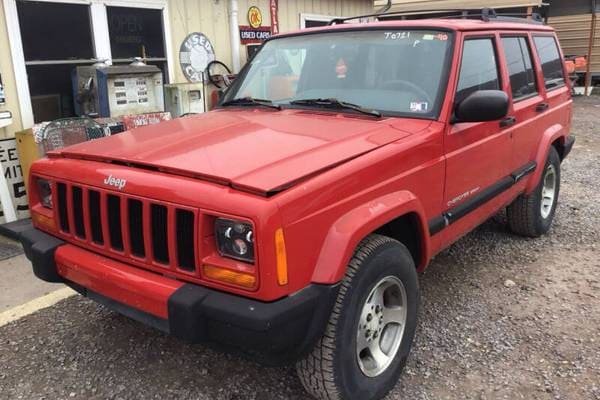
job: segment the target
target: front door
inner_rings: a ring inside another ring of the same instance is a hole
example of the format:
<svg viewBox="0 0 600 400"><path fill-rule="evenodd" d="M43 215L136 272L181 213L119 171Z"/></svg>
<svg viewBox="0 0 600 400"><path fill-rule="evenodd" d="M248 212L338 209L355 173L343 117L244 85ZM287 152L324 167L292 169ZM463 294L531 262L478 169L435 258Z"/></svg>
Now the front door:
<svg viewBox="0 0 600 400"><path fill-rule="evenodd" d="M447 244L455 240L461 232L468 231L480 223L483 217L476 207L466 207L471 203L475 202L480 194L509 175L511 160L511 135L512 127L499 121L473 123L454 123L449 126L445 141L445 148L447 161L446 182L443 206L446 212L470 210L462 215L445 230L442 241ZM465 35L460 56L460 66L454 101L455 105L477 90L506 90L499 65L497 47L498 36L493 33L479 33L471 35Z"/></svg>

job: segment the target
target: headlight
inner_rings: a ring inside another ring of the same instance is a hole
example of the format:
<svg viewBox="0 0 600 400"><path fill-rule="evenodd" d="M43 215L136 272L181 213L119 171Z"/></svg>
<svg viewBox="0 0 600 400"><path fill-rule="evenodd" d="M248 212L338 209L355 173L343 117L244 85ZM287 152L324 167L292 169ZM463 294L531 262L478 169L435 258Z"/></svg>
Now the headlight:
<svg viewBox="0 0 600 400"><path fill-rule="evenodd" d="M254 234L252 226L249 223L222 218L218 218L215 223L215 233L218 251L223 256L251 263L254 263L255 258L254 251Z"/></svg>
<svg viewBox="0 0 600 400"><path fill-rule="evenodd" d="M37 178L37 182L38 192L41 204L45 207L51 209L52 207L52 195L51 184L47 179Z"/></svg>

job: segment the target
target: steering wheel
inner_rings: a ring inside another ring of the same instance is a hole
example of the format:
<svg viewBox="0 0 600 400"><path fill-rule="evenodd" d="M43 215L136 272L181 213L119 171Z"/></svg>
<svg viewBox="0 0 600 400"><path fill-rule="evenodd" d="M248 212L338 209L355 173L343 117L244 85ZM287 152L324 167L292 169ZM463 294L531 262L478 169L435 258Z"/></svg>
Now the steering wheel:
<svg viewBox="0 0 600 400"><path fill-rule="evenodd" d="M213 60L208 64L206 69L208 74L209 81L219 89L221 89L224 87L229 87L231 83L231 70L222 62L217 60ZM221 73L215 73L217 69L225 70L227 74Z"/></svg>
<svg viewBox="0 0 600 400"><path fill-rule="evenodd" d="M425 100L432 105L431 99L427 92L420 87L413 83L409 81L403 80L390 80L382 82L379 86L382 89L401 90L403 89L422 97L421 100Z"/></svg>

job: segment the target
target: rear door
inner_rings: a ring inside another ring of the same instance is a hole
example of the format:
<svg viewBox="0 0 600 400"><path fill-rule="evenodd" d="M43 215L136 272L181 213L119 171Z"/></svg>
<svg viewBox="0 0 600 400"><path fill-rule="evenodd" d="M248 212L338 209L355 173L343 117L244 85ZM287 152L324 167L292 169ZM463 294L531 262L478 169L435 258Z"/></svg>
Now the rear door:
<svg viewBox="0 0 600 400"><path fill-rule="evenodd" d="M510 87L509 94L511 101L510 115L515 118L515 124L512 131L513 139L511 163L511 173L524 168L535 158L535 153L542 128L539 115L547 111L548 106L543 96L543 90L538 83L538 78L536 72L536 67L529 35L525 33L502 34L501 39L502 55L507 69Z"/></svg>
<svg viewBox="0 0 600 400"><path fill-rule="evenodd" d="M447 164L446 183L443 207L445 211L452 211L469 204L483 191L496 183L509 174L511 153L510 127L501 127L499 120L475 123L455 123L449 125L445 141ZM492 32L465 34L459 58L459 74L455 92L454 106L474 92L480 90L503 90L504 86L497 48L498 35ZM445 231L444 243L452 242L457 236L474 227L483 218L472 208Z"/></svg>
<svg viewBox="0 0 600 400"><path fill-rule="evenodd" d="M532 36L532 42L537 57L536 61L539 65L538 70L538 75L544 94L544 103L546 106L540 117L538 139L540 139L543 132L550 128L558 128L565 129L569 126L572 115L572 100L569 86L565 78L566 74L563 58L558 42L554 34L550 33L534 33Z"/></svg>

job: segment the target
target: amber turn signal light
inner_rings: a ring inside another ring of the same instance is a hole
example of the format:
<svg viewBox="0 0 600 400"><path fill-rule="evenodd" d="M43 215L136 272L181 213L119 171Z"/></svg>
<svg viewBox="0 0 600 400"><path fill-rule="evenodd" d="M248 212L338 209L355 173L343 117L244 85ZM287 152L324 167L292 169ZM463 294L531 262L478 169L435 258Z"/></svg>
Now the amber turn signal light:
<svg viewBox="0 0 600 400"><path fill-rule="evenodd" d="M203 272L205 277L214 280L226 283L248 288L254 288L256 284L256 276L250 274L234 271L230 269L218 267L213 265L205 264L203 267Z"/></svg>
<svg viewBox="0 0 600 400"><path fill-rule="evenodd" d="M284 235L282 228L278 228L275 233L275 243L277 266L277 279L279 285L285 285L288 283L288 279L287 260Z"/></svg>
<svg viewBox="0 0 600 400"><path fill-rule="evenodd" d="M33 221L36 225L46 229L52 231L56 230L56 225L54 219L50 217L45 216L45 215L34 212L31 212L31 217Z"/></svg>

